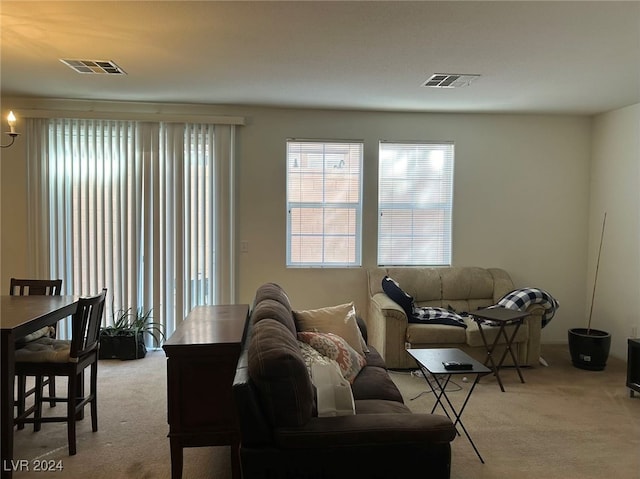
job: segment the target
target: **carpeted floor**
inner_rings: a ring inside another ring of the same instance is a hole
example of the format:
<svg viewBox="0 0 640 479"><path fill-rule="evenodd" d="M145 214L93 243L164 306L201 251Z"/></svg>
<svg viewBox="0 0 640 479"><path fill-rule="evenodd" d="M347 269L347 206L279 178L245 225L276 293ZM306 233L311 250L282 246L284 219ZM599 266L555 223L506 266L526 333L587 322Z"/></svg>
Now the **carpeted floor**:
<svg viewBox="0 0 640 479"><path fill-rule="evenodd" d="M66 423L43 424L41 431L34 433L31 425L26 425L24 430L15 431L15 459L27 459L31 465L36 460L47 460L62 461L63 471L47 473L32 471L15 473L13 477L20 479L53 477L75 479L167 479L171 478L166 399L166 357L163 351L148 352L144 359L132 361L104 360L99 361L98 420L99 431L92 433L88 408L84 420L77 423L77 455L68 457ZM184 450L183 479L231 479L229 447L210 448L189 448ZM53 408L44 407L43 413L53 414L62 404ZM65 387L61 380L59 387Z"/></svg>
<svg viewBox="0 0 640 479"><path fill-rule="evenodd" d="M507 478L530 479L581 479L614 477L618 479L640 479L640 397L630 398L626 384L626 362L610 358L605 371L597 372L580 370L571 365L567 348L563 346L548 346L543 349L543 356L550 366L522 370L526 384L520 383L515 369L503 369L501 375L506 391L502 393L493 375L484 377L476 387L462 417L463 422L485 462L481 463L465 435L456 438L452 444L452 479L500 479ZM393 371L392 376L402 391L405 401L414 412L430 411L434 403L433 394L419 394L429 389L423 378ZM450 387L449 398L459 407L470 384L459 381Z"/></svg>
<svg viewBox="0 0 640 479"><path fill-rule="evenodd" d="M504 370L501 375L507 392L502 393L492 376L485 377L475 389L462 419L486 463L481 463L464 435L456 438L452 444L452 479L500 479L516 477L520 479L584 479L614 477L618 479L640 479L640 397L630 398L625 386L626 362L611 358L604 372L582 371L571 366L565 346L545 346L542 354L550 366L524 370L525 384L520 383L514 370ZM61 461L64 470L50 473L30 471L16 472L13 477L20 479L51 477L77 479L89 477L97 479L162 479L170 477L168 429L166 414L166 360L163 352L157 351L138 361L101 361L99 369L99 431L92 434L88 415L78 425L78 454L72 457L67 455L65 424L44 424L40 432L34 433L29 425L23 430L15 432L15 458L27 460L31 467L38 460ZM184 449L184 477L188 479L230 479L229 447ZM430 411L433 403L432 397L423 378L400 372L390 372L410 408L416 412ZM454 402L463 400L466 392L456 387L468 388L470 384L459 381L448 394Z"/></svg>

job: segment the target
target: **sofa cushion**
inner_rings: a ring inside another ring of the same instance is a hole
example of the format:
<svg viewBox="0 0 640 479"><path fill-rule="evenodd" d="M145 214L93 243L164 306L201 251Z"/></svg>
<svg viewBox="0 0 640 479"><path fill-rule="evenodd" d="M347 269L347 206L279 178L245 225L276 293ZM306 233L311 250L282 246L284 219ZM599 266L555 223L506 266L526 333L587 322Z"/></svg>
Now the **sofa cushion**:
<svg viewBox="0 0 640 479"><path fill-rule="evenodd" d="M386 413L403 414L412 414L411 410L404 403L396 401L391 401L380 399L364 399L355 401L356 414L382 414Z"/></svg>
<svg viewBox="0 0 640 479"><path fill-rule="evenodd" d="M355 378L366 363L364 356L353 349L345 339L333 333L322 333L307 331L302 331L297 334L298 339L310 345L321 354L337 362L344 378L352 383Z"/></svg>
<svg viewBox="0 0 640 479"><path fill-rule="evenodd" d="M254 305L256 305L260 302L265 299L271 299L276 301L280 303L286 307L290 311L292 310L288 296L284 290L281 286L275 283L266 283L259 287L256 293L254 300Z"/></svg>
<svg viewBox="0 0 640 479"><path fill-rule="evenodd" d="M467 338L466 329L456 326L433 324L423 324L409 323L407 327L406 341L413 345L420 344L464 344ZM467 329L469 329L469 322L467 322Z"/></svg>
<svg viewBox="0 0 640 479"><path fill-rule="evenodd" d="M383 368L371 366L365 366L360 372L352 384L352 388L354 399L358 400L373 399L377 399L389 401L403 402L402 395L386 370Z"/></svg>
<svg viewBox="0 0 640 479"><path fill-rule="evenodd" d="M357 323L355 306L353 302L344 304L317 309L296 311L293 312L298 331L310 331L324 333L332 333L342 337L348 342L350 346L360 354L364 354L365 347L365 343Z"/></svg>
<svg viewBox="0 0 640 479"><path fill-rule="evenodd" d="M267 318L276 320L282 324L295 336L296 332L295 322L294 321L291 310L288 310L286 306L275 300L266 298L257 303L251 314L251 320L254 324L262 320Z"/></svg>
<svg viewBox="0 0 640 479"><path fill-rule="evenodd" d="M367 352L365 352L365 359L367 366L373 366L382 368L386 370L386 364L384 360L380 354L373 346L369 346Z"/></svg>
<svg viewBox="0 0 640 479"><path fill-rule="evenodd" d="M295 336L291 334L287 327L273 319L266 318L254 324L248 352L248 372L257 389L267 417L273 427L282 426L299 426L307 423L312 416L314 405L314 390Z"/></svg>
<svg viewBox="0 0 640 479"><path fill-rule="evenodd" d="M449 300L464 300L493 298L494 294L494 279L491 273L487 269L476 267L451 267L449 268L443 268L440 272L442 283L442 298Z"/></svg>
<svg viewBox="0 0 640 479"><path fill-rule="evenodd" d="M442 293L442 284L440 276L440 268L423 268L400 267L396 268L387 268L387 275L397 281L404 291L413 297L415 303L419 304L423 302L434 301L438 301L438 304L425 304L433 306L443 306L440 301L443 298Z"/></svg>

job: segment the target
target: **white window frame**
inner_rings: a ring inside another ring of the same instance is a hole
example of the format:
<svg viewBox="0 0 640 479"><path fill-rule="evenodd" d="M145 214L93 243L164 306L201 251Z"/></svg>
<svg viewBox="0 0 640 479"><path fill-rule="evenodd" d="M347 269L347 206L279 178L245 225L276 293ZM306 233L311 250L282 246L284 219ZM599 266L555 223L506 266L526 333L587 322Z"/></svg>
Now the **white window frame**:
<svg viewBox="0 0 640 479"><path fill-rule="evenodd" d="M362 215L362 173L364 145L362 140L331 140L287 139L286 149L287 215L286 246L286 266L291 268L300 267L361 267ZM322 218L313 223L313 214ZM343 191L344 197L340 198L336 191ZM344 189L335 189L341 184L348 187ZM315 175L317 181L311 181ZM315 185L315 189L308 189Z"/></svg>
<svg viewBox="0 0 640 479"><path fill-rule="evenodd" d="M378 241L377 264L381 266L449 266L451 261L454 161L454 142L396 141L381 141L379 145L378 200Z"/></svg>

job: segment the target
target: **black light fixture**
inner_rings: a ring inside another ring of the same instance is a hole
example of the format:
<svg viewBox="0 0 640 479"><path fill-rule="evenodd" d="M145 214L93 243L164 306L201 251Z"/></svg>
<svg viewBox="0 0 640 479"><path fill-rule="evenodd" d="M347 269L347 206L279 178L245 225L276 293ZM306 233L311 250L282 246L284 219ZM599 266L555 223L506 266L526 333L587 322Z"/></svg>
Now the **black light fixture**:
<svg viewBox="0 0 640 479"><path fill-rule="evenodd" d="M7 148L13 145L17 136L20 134L15 131L16 118L13 112L14 111L10 111L7 120L11 131L5 133L11 137L11 141L5 145L0 145L0 148Z"/></svg>

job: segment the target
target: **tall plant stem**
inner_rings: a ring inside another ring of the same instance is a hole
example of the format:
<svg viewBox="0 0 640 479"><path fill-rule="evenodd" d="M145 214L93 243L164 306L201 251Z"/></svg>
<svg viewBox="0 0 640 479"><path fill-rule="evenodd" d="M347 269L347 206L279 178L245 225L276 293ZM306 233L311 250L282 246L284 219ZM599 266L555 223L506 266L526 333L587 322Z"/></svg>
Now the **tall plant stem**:
<svg viewBox="0 0 640 479"><path fill-rule="evenodd" d="M588 336L590 333L592 316L595 294L597 281L599 268L600 259L603 241L605 229L606 217L607 213L605 211L603 222L600 242L597 260L592 294L591 303L588 321L587 334Z"/></svg>

